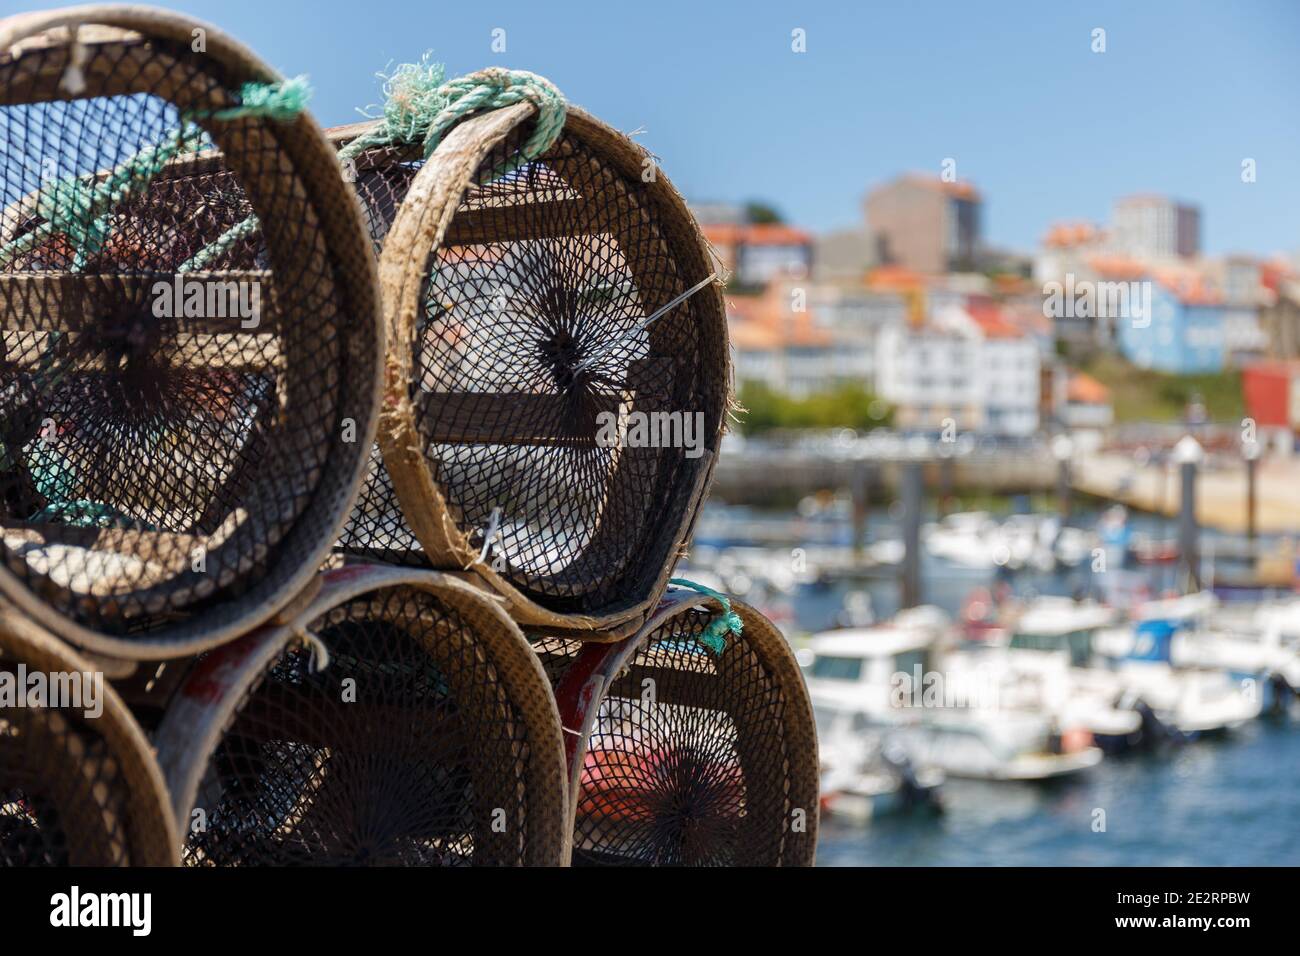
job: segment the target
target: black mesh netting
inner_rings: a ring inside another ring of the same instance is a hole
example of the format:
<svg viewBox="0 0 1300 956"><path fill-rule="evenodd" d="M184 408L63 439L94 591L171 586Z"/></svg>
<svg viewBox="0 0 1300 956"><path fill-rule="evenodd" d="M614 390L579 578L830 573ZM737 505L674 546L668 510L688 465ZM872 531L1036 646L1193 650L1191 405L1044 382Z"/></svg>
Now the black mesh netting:
<svg viewBox="0 0 1300 956"><path fill-rule="evenodd" d="M574 827L573 865L642 865L675 866L772 865L791 861L790 830L797 809L790 795L792 766L799 764L786 729L787 694L780 681L748 644L733 637L720 658L695 641L717 612L694 610L676 616L643 640L598 707L595 722L581 757ZM534 645L552 681L558 684L581 645L563 638L543 638Z"/></svg>
<svg viewBox="0 0 1300 956"><path fill-rule="evenodd" d="M6 706L0 709L0 866L119 866L131 862L127 820L130 799L122 772L106 744L80 712L41 706ZM0 659L0 679L18 681L20 676L13 661Z"/></svg>
<svg viewBox="0 0 1300 956"><path fill-rule="evenodd" d="M529 798L530 725L473 628L451 608L429 593L407 588L392 588L344 604L308 626L327 646L331 660L326 670L312 671L310 650L289 649L248 695L211 756L197 798L184 860L197 865L515 865L529 860Z"/></svg>
<svg viewBox="0 0 1300 956"><path fill-rule="evenodd" d="M331 455L345 435L340 393L370 358L357 352L367 318L348 313L341 272L355 267L332 260L305 173L286 158L275 121L193 119L202 111L237 103L241 77L226 76L219 60L182 44L141 38L88 45L86 98L66 100L58 89L68 49L58 44L0 57L0 471L0 559L25 585L58 611L97 631L118 636L166 622L277 568L299 522L330 526L341 502L320 500ZM153 175L124 176L132 184L107 204L77 206L98 186L130 170L153 170L150 150L179 140L187 146ZM256 212L263 223L201 260L190 259Z"/></svg>
<svg viewBox="0 0 1300 956"><path fill-rule="evenodd" d="M644 182L569 130L542 159L500 176L532 127L525 123L486 156L444 239L424 266L424 303L413 340L413 376L409 390L428 467L456 525L477 549L492 535L486 562L527 597L560 613L602 613L641 601L675 551L699 476L715 446L727 396L725 343L707 331L712 321L701 296L688 299L645 326L655 311L706 277L683 265L676 253L696 238L688 222L659 208ZM374 475L341 545L349 551L406 563L423 560L401 517L390 479L381 469ZM358 169L356 182L370 213L377 242L409 184L413 167L395 155L387 165ZM642 414L648 429L603 448L600 424L612 424L622 412L626 424Z"/></svg>
<svg viewBox="0 0 1300 956"><path fill-rule="evenodd" d="M352 515L343 530L338 545L342 552L406 566L426 566L428 562L419 543L403 518L392 482L377 445L371 449L370 466ZM370 238L378 255L399 208L420 168L422 150L416 147L389 147L369 150L346 165L344 171L360 198Z"/></svg>

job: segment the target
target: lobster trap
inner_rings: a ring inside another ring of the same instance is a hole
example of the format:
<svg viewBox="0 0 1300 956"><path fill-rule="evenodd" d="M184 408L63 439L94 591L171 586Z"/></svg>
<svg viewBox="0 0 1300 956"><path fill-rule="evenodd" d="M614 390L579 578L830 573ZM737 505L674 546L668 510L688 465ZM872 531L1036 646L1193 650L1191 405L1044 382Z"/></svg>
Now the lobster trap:
<svg viewBox="0 0 1300 956"><path fill-rule="evenodd" d="M174 657L216 646L266 619L306 586L337 537L367 462L377 417L382 347L375 268L359 207L339 175L335 153L302 108L305 87L278 79L251 54L215 29L163 11L131 7L84 7L0 21L0 593L48 626L96 654L133 659Z"/></svg>
<svg viewBox="0 0 1300 956"><path fill-rule="evenodd" d="M348 169L369 215L372 239L381 246L380 273L388 327L387 396L380 427L381 460L340 543L344 551L392 562L463 571L506 598L521 625L607 640L635 629L661 594L710 481L729 401L730 372L724 307L709 253L684 202L645 150L578 109L569 108L559 136L536 159L522 159L540 121L533 104L521 103L467 119L452 130L425 161L419 144L361 150ZM336 143L349 143L371 129L363 125L336 131Z"/></svg>
<svg viewBox="0 0 1300 956"><path fill-rule="evenodd" d="M499 606L475 588L436 572L362 565L323 572L321 591L291 624L264 628L202 657L172 699L155 737L184 840L183 862L195 865L558 865L568 861L564 757L553 697L535 655Z"/></svg>
<svg viewBox="0 0 1300 956"><path fill-rule="evenodd" d="M566 736L574 865L739 866L811 865L814 859L818 814L818 755L811 705L794 656L779 630L749 606L734 605L744 629L719 644L712 637L719 614L729 613L717 599L671 589L639 633L617 643L584 642L555 636L538 639L533 646L553 684Z"/></svg>
<svg viewBox="0 0 1300 956"><path fill-rule="evenodd" d="M72 653L64 644L9 608L0 612L0 866L75 866L174 865L179 844L169 808L164 782L147 740L122 702L89 662Z"/></svg>

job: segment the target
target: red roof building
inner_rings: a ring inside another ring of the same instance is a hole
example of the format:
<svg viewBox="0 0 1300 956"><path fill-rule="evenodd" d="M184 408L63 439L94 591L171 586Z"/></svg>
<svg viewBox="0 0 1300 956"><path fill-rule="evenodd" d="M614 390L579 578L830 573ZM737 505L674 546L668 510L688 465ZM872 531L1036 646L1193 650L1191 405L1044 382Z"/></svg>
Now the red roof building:
<svg viewBox="0 0 1300 956"><path fill-rule="evenodd" d="M1300 362L1295 361L1287 362L1272 361L1258 363L1245 367L1242 371L1242 387L1247 413L1259 427L1300 430Z"/></svg>
<svg viewBox="0 0 1300 956"><path fill-rule="evenodd" d="M772 281L788 278L803 278L811 274L813 237L808 231L779 223L720 223L702 226L702 232L716 253L723 267L732 274L733 282L744 287L760 287Z"/></svg>

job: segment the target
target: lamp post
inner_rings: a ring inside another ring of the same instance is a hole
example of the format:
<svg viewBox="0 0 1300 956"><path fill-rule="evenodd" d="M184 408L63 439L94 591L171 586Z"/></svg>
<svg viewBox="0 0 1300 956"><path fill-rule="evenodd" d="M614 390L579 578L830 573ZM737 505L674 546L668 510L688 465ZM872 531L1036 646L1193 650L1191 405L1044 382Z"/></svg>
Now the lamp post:
<svg viewBox="0 0 1300 956"><path fill-rule="evenodd" d="M956 451L955 446L951 443L941 441L936 448L939 459L939 492L938 509L940 518L946 517L952 509L952 503L954 488L955 458Z"/></svg>
<svg viewBox="0 0 1300 956"><path fill-rule="evenodd" d="M851 473L851 486L853 551L859 556L866 544L870 499L870 474L866 461L856 460L850 463Z"/></svg>
<svg viewBox="0 0 1300 956"><path fill-rule="evenodd" d="M1173 451L1173 459L1179 466L1181 477L1179 532L1179 548L1191 591L1199 591L1201 587L1199 551L1199 532L1196 516L1196 485L1198 468L1204 460L1204 450L1198 441L1189 434L1180 439Z"/></svg>
<svg viewBox="0 0 1300 956"><path fill-rule="evenodd" d="M1254 553L1257 533L1257 468L1261 450L1258 441L1251 440L1243 443L1242 452L1246 467L1247 497L1246 533L1251 552Z"/></svg>
<svg viewBox="0 0 1300 956"><path fill-rule="evenodd" d="M900 496L902 504L902 535L905 549L901 567L901 596L900 607L905 609L917 606L921 603L921 543L920 536L924 481L922 461L914 455L910 455L901 463L900 476Z"/></svg>
<svg viewBox="0 0 1300 956"><path fill-rule="evenodd" d="M1057 462L1057 488L1058 508L1062 524L1068 523L1071 509L1071 462L1074 451L1074 442L1068 433L1060 433L1052 439L1050 447L1051 454Z"/></svg>

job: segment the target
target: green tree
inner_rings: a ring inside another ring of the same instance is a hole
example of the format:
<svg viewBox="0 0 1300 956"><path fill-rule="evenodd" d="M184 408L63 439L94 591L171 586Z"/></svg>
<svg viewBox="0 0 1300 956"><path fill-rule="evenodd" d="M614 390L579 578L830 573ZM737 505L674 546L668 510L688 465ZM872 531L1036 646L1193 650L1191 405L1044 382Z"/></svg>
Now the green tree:
<svg viewBox="0 0 1300 956"><path fill-rule="evenodd" d="M1136 367L1117 354L1102 354L1083 364L1083 369L1111 389L1111 395L1117 421L1178 421L1183 418L1190 403L1197 401L1203 403L1210 419L1219 422L1239 421L1245 413L1240 371L1230 369L1215 373L1180 375Z"/></svg>
<svg viewBox="0 0 1300 956"><path fill-rule="evenodd" d="M740 388L739 401L746 411L741 417L742 434L753 435L780 429L823 429L844 427L865 430L889 424L892 419L892 409L868 390L859 385L847 383L801 398L794 398L778 393L763 383L747 382Z"/></svg>
<svg viewBox="0 0 1300 956"><path fill-rule="evenodd" d="M750 222L764 224L778 224L784 222L784 218L776 208L766 203L759 201L748 201L745 206L746 216Z"/></svg>

